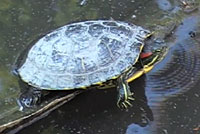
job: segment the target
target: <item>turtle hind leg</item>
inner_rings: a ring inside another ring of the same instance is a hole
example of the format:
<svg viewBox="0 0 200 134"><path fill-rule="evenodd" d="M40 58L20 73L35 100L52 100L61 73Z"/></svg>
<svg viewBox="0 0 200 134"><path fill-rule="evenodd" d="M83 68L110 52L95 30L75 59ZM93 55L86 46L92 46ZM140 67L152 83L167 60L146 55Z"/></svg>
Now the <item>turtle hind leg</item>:
<svg viewBox="0 0 200 134"><path fill-rule="evenodd" d="M20 110L23 111L25 107L26 108L30 108L35 106L41 103L42 93L42 91L37 89L38 88L30 87L29 88L29 89L21 93L18 100L17 100L19 107L20 105Z"/></svg>
<svg viewBox="0 0 200 134"><path fill-rule="evenodd" d="M130 90L130 88L126 80L125 79L125 75L124 77L123 75L119 77L118 80L118 87L117 85L118 93L118 97L117 106L121 109L126 109L131 106L132 106L131 101L132 101L134 100L133 95L133 94Z"/></svg>

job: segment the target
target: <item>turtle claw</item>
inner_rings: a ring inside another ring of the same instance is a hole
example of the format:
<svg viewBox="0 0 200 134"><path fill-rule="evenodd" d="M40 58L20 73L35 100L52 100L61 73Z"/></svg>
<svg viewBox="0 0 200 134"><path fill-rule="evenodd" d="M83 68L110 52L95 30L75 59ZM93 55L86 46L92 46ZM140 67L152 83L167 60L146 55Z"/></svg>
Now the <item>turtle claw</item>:
<svg viewBox="0 0 200 134"><path fill-rule="evenodd" d="M128 100L134 101L136 99L130 96L129 98L128 96Z"/></svg>
<svg viewBox="0 0 200 134"><path fill-rule="evenodd" d="M128 108L133 106L131 102L135 100L132 96L133 94L132 92L127 98L127 99L124 97L120 96L118 102L117 101L117 106L121 109L128 109Z"/></svg>
<svg viewBox="0 0 200 134"><path fill-rule="evenodd" d="M129 101L125 101L126 104L131 107L133 106Z"/></svg>
<svg viewBox="0 0 200 134"><path fill-rule="evenodd" d="M125 102L122 102L123 107L126 109L128 108L128 107Z"/></svg>

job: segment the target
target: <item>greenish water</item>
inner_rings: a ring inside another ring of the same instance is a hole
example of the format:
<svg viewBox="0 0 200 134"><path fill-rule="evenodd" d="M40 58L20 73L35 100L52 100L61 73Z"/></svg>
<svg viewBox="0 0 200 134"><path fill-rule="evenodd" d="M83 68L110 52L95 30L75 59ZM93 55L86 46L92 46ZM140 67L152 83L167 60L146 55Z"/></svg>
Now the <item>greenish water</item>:
<svg viewBox="0 0 200 134"><path fill-rule="evenodd" d="M84 134L92 134L97 133L106 134L110 133L121 134L145 134L172 134L181 133L185 134L194 133L193 129L199 125L199 104L200 104L198 87L199 77L198 67L200 67L199 56L199 48L198 35L195 40L187 34L191 31L199 32L199 10L188 14L184 12L181 8L178 0L157 0L153 1L147 0L87 0L82 7L79 0L63 0L59 1L53 0L44 1L38 0L31 1L23 0L0 0L0 114L0 125L23 116L32 111L20 112L16 101L20 93L20 88L18 82L18 78L12 74L15 61L22 51L35 40L56 28L72 22L97 19L110 19L126 21L142 26L151 30L158 30L164 26L171 24L171 22L177 22L178 28L170 41L172 42L170 51L166 58L151 72L146 77L144 76L131 85L135 89L138 94L139 101L128 111L121 111L116 107L115 102L116 94L114 90L104 91L93 91L76 98L75 100L53 112L47 117L17 133L22 134L30 133L34 134L38 133L45 134L72 134L77 133ZM186 25L180 25L181 22ZM161 35L164 34L157 32Z"/></svg>

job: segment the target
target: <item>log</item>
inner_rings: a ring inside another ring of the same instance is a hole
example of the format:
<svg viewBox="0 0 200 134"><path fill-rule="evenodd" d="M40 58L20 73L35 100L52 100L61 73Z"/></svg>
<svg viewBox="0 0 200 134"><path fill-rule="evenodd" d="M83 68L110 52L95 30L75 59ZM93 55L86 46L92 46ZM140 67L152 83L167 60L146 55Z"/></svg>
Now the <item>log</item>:
<svg viewBox="0 0 200 134"><path fill-rule="evenodd" d="M5 124L1 125L0 128L0 134L14 134L21 130L22 129L32 124L45 117L49 115L49 113L66 103L68 102L84 91L76 91L72 93L67 95L60 98L58 98L54 100L48 104L38 110L37 111L20 118Z"/></svg>

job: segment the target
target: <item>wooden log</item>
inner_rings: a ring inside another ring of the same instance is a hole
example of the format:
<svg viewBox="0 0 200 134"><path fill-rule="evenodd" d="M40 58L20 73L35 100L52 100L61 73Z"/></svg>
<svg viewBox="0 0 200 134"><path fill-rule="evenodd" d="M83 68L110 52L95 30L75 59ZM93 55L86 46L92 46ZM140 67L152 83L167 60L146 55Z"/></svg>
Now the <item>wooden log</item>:
<svg viewBox="0 0 200 134"><path fill-rule="evenodd" d="M51 112L64 104L68 102L84 91L76 91L72 93L60 98L58 98L54 100L45 106L41 108L35 112L32 113L20 118L5 124L1 125L0 128L0 134L14 134L21 130L22 129L28 126L45 117Z"/></svg>

